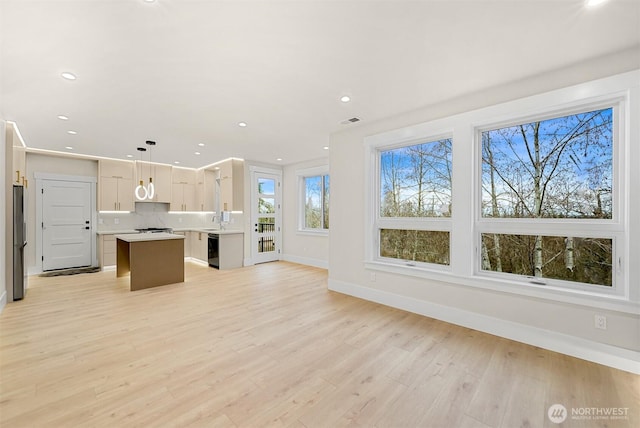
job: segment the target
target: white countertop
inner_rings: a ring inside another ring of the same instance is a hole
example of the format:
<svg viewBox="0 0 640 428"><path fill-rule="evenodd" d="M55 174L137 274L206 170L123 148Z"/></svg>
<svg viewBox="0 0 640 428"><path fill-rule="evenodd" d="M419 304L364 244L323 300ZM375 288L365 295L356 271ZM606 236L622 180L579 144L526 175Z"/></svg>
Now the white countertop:
<svg viewBox="0 0 640 428"><path fill-rule="evenodd" d="M134 234L121 234L115 235L115 238L127 242L137 242L148 241L161 240L182 239L186 238L182 235L178 235L169 233L136 233Z"/></svg>
<svg viewBox="0 0 640 428"><path fill-rule="evenodd" d="M204 232L221 235L241 234L242 234L245 232L241 230L201 230Z"/></svg>
<svg viewBox="0 0 640 428"><path fill-rule="evenodd" d="M207 228L189 227L184 228L173 228L172 230L175 232L187 232L189 231L205 233L210 233L223 235L232 234L242 234L245 232L243 230L231 229L223 229L225 230ZM119 230L102 230L96 231L97 235L117 235L134 234L138 234L139 232L135 230L121 229Z"/></svg>
<svg viewBox="0 0 640 428"><path fill-rule="evenodd" d="M231 229L220 229L204 228L193 227L189 228L174 228L173 231L176 232L186 232L191 231L195 232L208 233L223 235L232 234L243 234L244 232L243 230Z"/></svg>
<svg viewBox="0 0 640 428"><path fill-rule="evenodd" d="M127 229L121 229L117 230L100 230L96 231L97 235L107 235L126 234L133 234L138 233L136 230L132 229L131 230Z"/></svg>

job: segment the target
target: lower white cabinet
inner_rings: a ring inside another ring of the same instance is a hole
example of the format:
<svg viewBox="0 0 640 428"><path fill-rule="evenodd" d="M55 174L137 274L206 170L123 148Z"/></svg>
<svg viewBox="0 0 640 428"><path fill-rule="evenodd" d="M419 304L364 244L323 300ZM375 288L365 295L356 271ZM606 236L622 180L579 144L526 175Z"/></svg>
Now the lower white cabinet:
<svg viewBox="0 0 640 428"><path fill-rule="evenodd" d="M192 258L206 262L208 258L208 233L204 232L191 231L189 232L190 248L190 253Z"/></svg>
<svg viewBox="0 0 640 428"><path fill-rule="evenodd" d="M115 235L110 234L108 235L100 235L99 243L100 257L100 266L103 267L108 266L112 266L116 265L116 244Z"/></svg>
<svg viewBox="0 0 640 428"><path fill-rule="evenodd" d="M239 268L243 266L243 258L244 254L243 249L244 241L244 237L243 233L221 233L219 236L219 246L218 250L219 258L219 264L218 268L221 270Z"/></svg>
<svg viewBox="0 0 640 428"><path fill-rule="evenodd" d="M174 234L183 236L186 238L183 240L184 244L184 257L191 257L191 253L190 248L191 250L190 239L190 234L189 232L179 231L173 231Z"/></svg>

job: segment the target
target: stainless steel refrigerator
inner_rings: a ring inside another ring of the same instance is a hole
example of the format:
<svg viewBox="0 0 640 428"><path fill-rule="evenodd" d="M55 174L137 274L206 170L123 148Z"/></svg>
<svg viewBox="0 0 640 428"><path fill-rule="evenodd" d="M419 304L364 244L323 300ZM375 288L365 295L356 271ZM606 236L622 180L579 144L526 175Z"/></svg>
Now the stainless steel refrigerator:
<svg viewBox="0 0 640 428"><path fill-rule="evenodd" d="M13 188L13 300L20 300L24 298L27 281L24 253L24 249L27 244L26 233L25 195L23 186L14 185Z"/></svg>

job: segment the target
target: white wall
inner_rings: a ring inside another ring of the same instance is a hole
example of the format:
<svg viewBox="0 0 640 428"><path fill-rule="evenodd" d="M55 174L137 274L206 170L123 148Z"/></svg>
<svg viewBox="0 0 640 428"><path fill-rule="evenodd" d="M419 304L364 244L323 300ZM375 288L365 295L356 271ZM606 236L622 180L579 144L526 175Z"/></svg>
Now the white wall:
<svg viewBox="0 0 640 428"><path fill-rule="evenodd" d="M328 166L329 158L324 158L311 161L289 165L283 169L283 189L282 193L283 205L282 215L283 233L283 260L324 268L328 268L329 256L329 236L304 234L298 231L298 211L301 203L299 193L297 171L308 168Z"/></svg>
<svg viewBox="0 0 640 428"><path fill-rule="evenodd" d="M444 320L627 370L640 371L640 318L637 313L596 310L608 317L609 327L607 331L593 329L595 309L584 306L481 289L470 286L433 281L384 272L374 272L364 268L364 204L365 184L363 139L368 136L560 88L640 68L640 50L636 47L630 50L599 58L564 69L454 99L447 102L372 123L363 123L331 136L330 170L331 182L331 237L329 245L329 288ZM640 240L635 227L631 241ZM632 282L638 282L638 278L631 278Z"/></svg>
<svg viewBox="0 0 640 428"><path fill-rule="evenodd" d="M4 244L0 244L0 313L6 304L7 294L7 276L5 270L7 263L7 256L5 248L5 243L7 238L5 229L6 219L6 200L5 193L4 190L0 196L0 242ZM6 189L7 184L6 179L6 122L0 118L0 163L3 167L3 173L0 173L0 189Z"/></svg>

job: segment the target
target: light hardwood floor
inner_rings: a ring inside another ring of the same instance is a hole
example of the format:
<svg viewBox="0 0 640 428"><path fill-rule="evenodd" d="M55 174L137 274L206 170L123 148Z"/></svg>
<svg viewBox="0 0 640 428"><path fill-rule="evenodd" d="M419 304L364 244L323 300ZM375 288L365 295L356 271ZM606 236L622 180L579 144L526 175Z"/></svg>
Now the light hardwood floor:
<svg viewBox="0 0 640 428"><path fill-rule="evenodd" d="M309 427L364 426L389 427L448 427L639 426L640 377L563 355L328 291L326 271L289 263L279 262L223 272L186 262L185 283L132 292L128 291L128 278L116 278L114 271L53 278L31 277L25 301L9 304L0 316L0 424L3 428L29 426L64 427L280 426ZM567 420L559 426L548 421L547 408L556 402L570 408L629 408L627 420Z"/></svg>

